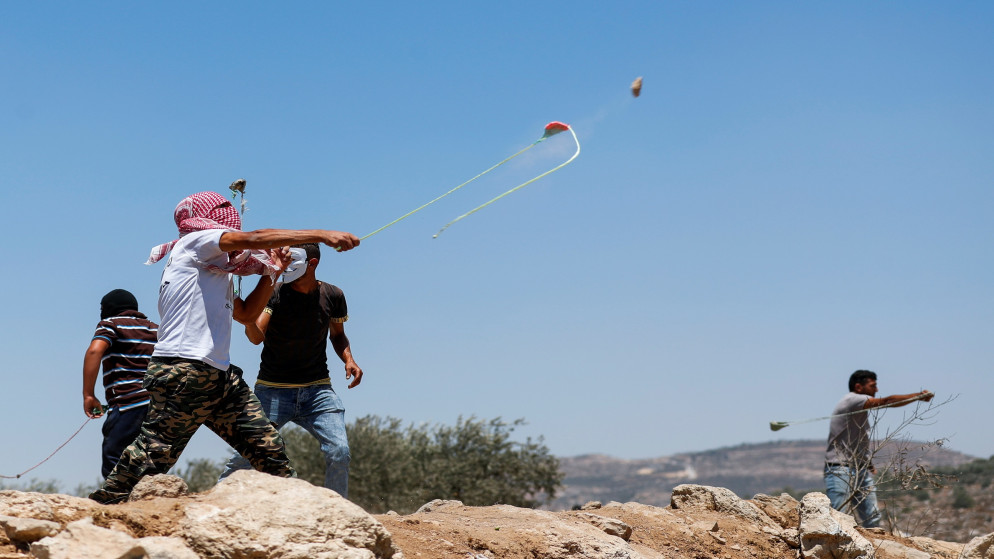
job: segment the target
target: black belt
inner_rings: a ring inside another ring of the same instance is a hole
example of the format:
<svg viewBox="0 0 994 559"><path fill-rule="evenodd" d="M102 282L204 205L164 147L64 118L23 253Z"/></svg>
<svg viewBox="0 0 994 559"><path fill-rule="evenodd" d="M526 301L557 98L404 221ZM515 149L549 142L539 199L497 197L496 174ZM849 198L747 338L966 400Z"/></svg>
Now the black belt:
<svg viewBox="0 0 994 559"><path fill-rule="evenodd" d="M198 363L202 363L204 362L191 359L179 357L156 356L152 356L149 361L155 361L169 365L185 362Z"/></svg>

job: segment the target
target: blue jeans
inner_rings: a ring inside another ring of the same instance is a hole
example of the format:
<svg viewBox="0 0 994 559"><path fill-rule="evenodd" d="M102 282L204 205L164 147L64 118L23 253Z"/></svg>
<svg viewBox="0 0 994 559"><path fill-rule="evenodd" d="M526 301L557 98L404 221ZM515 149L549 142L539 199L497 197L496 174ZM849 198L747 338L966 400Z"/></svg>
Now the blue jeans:
<svg viewBox="0 0 994 559"><path fill-rule="evenodd" d="M330 385L319 385L296 388L275 388L257 384L254 391L270 421L279 429L291 422L296 423L316 438L325 457L326 466L324 486L335 491L344 497L348 498L348 472L350 456L346 432L343 406L340 399ZM238 469L248 469L252 467L243 456L235 454L228 462L219 479L223 479Z"/></svg>
<svg viewBox="0 0 994 559"><path fill-rule="evenodd" d="M834 509L846 512L843 508L845 506L847 510L854 510L857 514L857 519L862 527L867 528L878 527L882 516L877 506L874 479L870 471L839 465L825 465L824 475L828 496ZM851 500L847 503L851 493L855 493Z"/></svg>

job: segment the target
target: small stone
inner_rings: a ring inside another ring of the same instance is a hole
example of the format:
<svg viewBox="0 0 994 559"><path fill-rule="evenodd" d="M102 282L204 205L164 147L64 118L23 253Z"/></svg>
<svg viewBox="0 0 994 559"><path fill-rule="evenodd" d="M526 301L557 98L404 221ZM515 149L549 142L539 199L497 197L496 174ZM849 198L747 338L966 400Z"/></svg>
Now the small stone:
<svg viewBox="0 0 994 559"><path fill-rule="evenodd" d="M25 544L34 542L43 538L56 535L61 529L61 525L55 522L30 518L25 518L4 516L0 516L0 526L11 541Z"/></svg>
<svg viewBox="0 0 994 559"><path fill-rule="evenodd" d="M149 500L155 498L174 498L183 496L189 493L188 487L186 483L183 479L176 476L165 474L160 474L144 477L136 484L129 497L129 501Z"/></svg>

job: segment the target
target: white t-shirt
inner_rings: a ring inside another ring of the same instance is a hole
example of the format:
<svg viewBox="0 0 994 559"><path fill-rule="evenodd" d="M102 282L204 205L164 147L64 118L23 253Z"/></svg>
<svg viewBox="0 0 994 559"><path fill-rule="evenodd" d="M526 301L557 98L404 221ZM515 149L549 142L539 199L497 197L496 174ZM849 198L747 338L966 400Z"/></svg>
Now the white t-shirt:
<svg viewBox="0 0 994 559"><path fill-rule="evenodd" d="M171 251L160 281L158 309L160 316L160 323L153 357L175 357L202 361L218 369L227 370L230 363L229 353L231 336L234 293L230 274L217 270L212 270L207 267L228 265L227 253L219 249L219 239L226 230L212 229L187 234L179 239Z"/></svg>

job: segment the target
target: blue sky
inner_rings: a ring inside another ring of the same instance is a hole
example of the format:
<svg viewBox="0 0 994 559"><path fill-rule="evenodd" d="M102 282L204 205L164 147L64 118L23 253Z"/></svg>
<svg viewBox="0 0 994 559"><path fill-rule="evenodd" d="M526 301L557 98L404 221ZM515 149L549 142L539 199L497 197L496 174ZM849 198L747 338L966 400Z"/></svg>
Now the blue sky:
<svg viewBox="0 0 994 559"><path fill-rule="evenodd" d="M950 437L948 447L982 457L994 454L990 438L994 320L991 238L994 233L994 72L994 5L981 2L824 3L554 2L318 3L3 3L0 9L0 195L7 215L0 225L12 265L3 277L4 400L8 437L0 474L16 474L48 455L82 423L81 366L104 292L129 288L154 320L160 266L142 266L151 246L176 238L171 209L187 194L247 179L246 228L330 228L364 235L480 172L538 138L549 120L572 124L584 149L572 164L448 229L438 240L431 236L453 217L566 160L575 150L569 135L560 135L345 254L326 253L317 276L344 288L352 315L346 329L365 377L361 387L345 391L341 369L332 370L351 419L371 413L417 423L452 423L460 416L526 418L520 436L542 437L557 456L595 453L634 459L750 442L826 436L824 421L770 433L769 421L827 416L855 368L878 371L882 395L929 389L950 402L916 438ZM96 422L30 477L61 480L66 487L98 479L100 427ZM203 429L181 459L225 456L225 444ZM259 349L238 337L231 356L254 379ZM632 99L628 84L644 75L643 96ZM902 414L894 409L881 425L894 425Z"/></svg>

